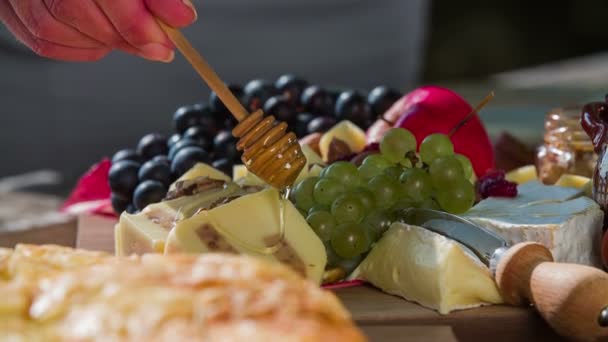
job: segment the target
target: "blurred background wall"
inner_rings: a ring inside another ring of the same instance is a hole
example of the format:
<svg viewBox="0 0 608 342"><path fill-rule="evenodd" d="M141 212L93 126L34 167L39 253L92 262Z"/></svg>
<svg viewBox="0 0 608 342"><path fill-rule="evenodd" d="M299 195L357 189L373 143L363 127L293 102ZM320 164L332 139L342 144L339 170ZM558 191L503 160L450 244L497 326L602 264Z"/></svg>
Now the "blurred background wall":
<svg viewBox="0 0 608 342"><path fill-rule="evenodd" d="M571 1L561 0L548 1L500 0L489 2L466 0L457 1L435 0L206 0L198 3L199 21L185 32L227 82L243 83L255 78L274 79L284 73L294 73L323 86L366 90L378 84L385 84L406 91L421 83L462 82L485 79L494 73L600 52L608 40L604 18L608 12L608 3L604 0ZM205 101L209 92L188 65L179 57L169 65L153 63L117 53L100 62L91 64L73 64L43 60L23 49L0 27L0 177L43 168L58 170L64 175L64 182L58 191L66 192L79 175L93 163L121 148L134 146L141 135L151 132L170 133L172 112L181 105Z"/></svg>

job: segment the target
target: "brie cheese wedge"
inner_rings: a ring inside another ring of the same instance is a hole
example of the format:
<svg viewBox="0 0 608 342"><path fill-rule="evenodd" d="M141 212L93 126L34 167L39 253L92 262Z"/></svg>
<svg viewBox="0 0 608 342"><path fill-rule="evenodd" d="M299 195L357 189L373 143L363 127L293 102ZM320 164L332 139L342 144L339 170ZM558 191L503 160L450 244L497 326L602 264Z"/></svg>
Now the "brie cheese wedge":
<svg viewBox="0 0 608 342"><path fill-rule="evenodd" d="M488 268L475 256L463 246L452 240L423 228L401 223L394 223L376 244L351 277L365 280L387 293L399 296L445 314L455 310L502 303L502 299Z"/></svg>
<svg viewBox="0 0 608 342"><path fill-rule="evenodd" d="M535 180L518 186L518 196L514 198L489 198L481 201L463 216L483 227L496 233L512 244L528 241L534 241L542 244L548 248L557 262L575 263L596 266L600 266L600 245L603 221L603 213L595 201L585 196L581 196L584 192L580 189L544 185Z"/></svg>

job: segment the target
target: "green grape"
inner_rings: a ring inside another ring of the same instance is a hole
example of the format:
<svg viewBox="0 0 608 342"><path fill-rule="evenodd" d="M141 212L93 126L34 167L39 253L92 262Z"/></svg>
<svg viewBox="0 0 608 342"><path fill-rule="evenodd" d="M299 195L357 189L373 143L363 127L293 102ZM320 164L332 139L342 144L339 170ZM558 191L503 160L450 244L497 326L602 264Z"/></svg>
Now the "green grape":
<svg viewBox="0 0 608 342"><path fill-rule="evenodd" d="M393 218L389 215L387 211L383 210L376 210L367 215L363 222L369 225L369 227L371 230L371 235L372 241L377 241L388 229L393 222Z"/></svg>
<svg viewBox="0 0 608 342"><path fill-rule="evenodd" d="M441 210L441 208L435 199L431 198L428 198L426 199L418 205L419 208L426 209Z"/></svg>
<svg viewBox="0 0 608 342"><path fill-rule="evenodd" d="M421 169L413 168L404 171L398 179L402 186L401 189L402 194L410 198L416 202L421 202L432 195L433 189L433 183L431 178L428 173Z"/></svg>
<svg viewBox="0 0 608 342"><path fill-rule="evenodd" d="M313 212L320 211L330 211L329 206L317 204L315 204L307 211L307 215L305 216L312 214Z"/></svg>
<svg viewBox="0 0 608 342"><path fill-rule="evenodd" d="M362 164L358 169L360 175L362 179L369 179L375 176L382 174L384 171L380 168L373 164Z"/></svg>
<svg viewBox="0 0 608 342"><path fill-rule="evenodd" d="M311 177L301 181L293 188L291 196L297 208L307 212L315 203L313 196L313 190L315 186L319 179L318 177Z"/></svg>
<svg viewBox="0 0 608 342"><path fill-rule="evenodd" d="M395 180L399 179L399 178L401 174L404 170L403 167L397 166L392 166L384 170L384 174L388 175L391 178Z"/></svg>
<svg viewBox="0 0 608 342"><path fill-rule="evenodd" d="M391 211L397 215L405 210L410 208L417 207L418 203L409 197L401 196L397 201L391 208Z"/></svg>
<svg viewBox="0 0 608 342"><path fill-rule="evenodd" d="M338 223L355 222L360 222L364 218L365 214L365 208L359 199L359 198L354 195L350 194L343 194L338 197L332 204L331 208L331 212L334 217Z"/></svg>
<svg viewBox="0 0 608 342"><path fill-rule="evenodd" d="M327 211L317 211L308 215L306 219L308 223L322 241L328 241L331 239L332 233L336 226L336 222L332 214Z"/></svg>
<svg viewBox="0 0 608 342"><path fill-rule="evenodd" d="M365 188L358 188L351 192L354 196L357 196L361 203L364 209L364 212L368 212L372 210L375 206L375 199L373 193L368 190Z"/></svg>
<svg viewBox="0 0 608 342"><path fill-rule="evenodd" d="M363 160L362 164L371 164L382 170L384 170L389 167L393 166L394 164L385 158L380 154L373 154L368 156Z"/></svg>
<svg viewBox="0 0 608 342"><path fill-rule="evenodd" d="M314 187L313 193L314 201L315 203L328 206L332 204L337 197L344 192L344 188L343 184L336 180L332 178L322 178L317 181Z"/></svg>
<svg viewBox="0 0 608 342"><path fill-rule="evenodd" d="M440 190L440 188L448 186L454 182L464 178L464 173L461 162L454 156L445 156L437 158L430 164L429 173L434 185L436 189Z"/></svg>
<svg viewBox="0 0 608 342"><path fill-rule="evenodd" d="M357 168L353 163L343 161L339 161L332 164L324 169L323 178L332 178L337 180L343 184L347 187L358 187L361 183L361 179Z"/></svg>
<svg viewBox="0 0 608 342"><path fill-rule="evenodd" d="M397 163L404 159L407 152L416 150L417 144L416 139L410 131L402 128L390 128L384 135L380 143L380 151L383 156L384 157L391 162Z"/></svg>
<svg viewBox="0 0 608 342"><path fill-rule="evenodd" d="M369 180L368 184L368 188L372 193L376 202L377 207L386 209L391 207L397 200L399 196L399 183L396 181L385 175L378 175Z"/></svg>
<svg viewBox="0 0 608 342"><path fill-rule="evenodd" d="M433 160L439 157L445 156L449 156L454 154L454 150L453 145L449 137L444 134L436 133L428 136L424 139L420 145L420 156L423 162L429 165L433 162Z"/></svg>
<svg viewBox="0 0 608 342"><path fill-rule="evenodd" d="M337 226L331 238L331 245L338 256L342 258L349 259L356 257L370 249L372 241L369 233L370 229L366 224L360 223L355 223L354 222L342 224Z"/></svg>
<svg viewBox="0 0 608 342"><path fill-rule="evenodd" d="M473 169L471 161L465 156L461 154L456 154L455 156L460 162L462 166L464 172L464 176L466 179L470 179L473 175Z"/></svg>
<svg viewBox="0 0 608 342"><path fill-rule="evenodd" d="M306 218L307 216L307 212L301 209L297 209L299 213L300 213L302 217Z"/></svg>
<svg viewBox="0 0 608 342"><path fill-rule="evenodd" d="M412 168L413 166L413 165L410 159L404 159L399 162L399 163L402 167L407 168Z"/></svg>
<svg viewBox="0 0 608 342"><path fill-rule="evenodd" d="M319 176L321 178L325 177L325 175L328 169L328 166L325 167L320 171Z"/></svg>
<svg viewBox="0 0 608 342"><path fill-rule="evenodd" d="M357 267L363 260L365 254L361 254L353 258L347 259L338 258L340 259L336 262L336 267L339 267L345 271L346 275L350 275Z"/></svg>
<svg viewBox="0 0 608 342"><path fill-rule="evenodd" d="M327 255L327 265L329 268L338 267L340 262L343 260L335 253L334 249L331 244L331 240L328 241L323 241Z"/></svg>
<svg viewBox="0 0 608 342"><path fill-rule="evenodd" d="M471 208L475 199L475 192L472 184L468 180L461 178L451 183L446 187L437 192L436 196L438 204L440 205L442 209L450 213L457 214L462 214Z"/></svg>

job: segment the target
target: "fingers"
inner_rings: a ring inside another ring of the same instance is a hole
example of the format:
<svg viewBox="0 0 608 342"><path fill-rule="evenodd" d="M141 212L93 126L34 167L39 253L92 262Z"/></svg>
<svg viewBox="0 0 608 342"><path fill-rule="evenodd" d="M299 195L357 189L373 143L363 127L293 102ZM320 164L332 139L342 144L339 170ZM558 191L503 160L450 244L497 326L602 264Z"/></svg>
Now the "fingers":
<svg viewBox="0 0 608 342"><path fill-rule="evenodd" d="M16 15L34 37L47 41L71 47L80 48L98 48L103 47L102 43L87 36L75 29L55 19L48 9L45 3L41 0L31 0L27 1L21 0L9 0L9 3Z"/></svg>
<svg viewBox="0 0 608 342"><path fill-rule="evenodd" d="M90 37L92 37L108 46L112 46L123 40L117 33L112 25L99 8L92 0L43 0L51 15L59 21ZM22 0L13 0L16 1L24 1Z"/></svg>
<svg viewBox="0 0 608 342"><path fill-rule="evenodd" d="M190 1L191 0L145 0L145 4L151 13L162 20L169 25L175 27L183 27L192 24L197 18L197 14L196 10Z"/></svg>
<svg viewBox="0 0 608 342"><path fill-rule="evenodd" d="M58 20L70 26L88 36L93 37L107 46L125 51L129 53L137 55L139 51L126 42L122 37L115 29L113 25L100 8L93 0L43 0L52 15Z"/></svg>
<svg viewBox="0 0 608 342"><path fill-rule="evenodd" d="M122 37L126 42L138 50L138 55L148 59L169 62L174 58L173 46L157 23L155 19L146 7L143 0L95 0L112 24L115 29Z"/></svg>
<svg viewBox="0 0 608 342"><path fill-rule="evenodd" d="M30 32L21 21L7 0L0 0L0 18L14 35L23 43L29 47L37 54L44 57L68 61L95 61L100 59L109 53L110 49L105 47L97 48L77 48L59 45L34 36Z"/></svg>
<svg viewBox="0 0 608 342"><path fill-rule="evenodd" d="M169 62L174 58L173 46L156 21L161 20L174 27L183 27L195 21L197 16L196 11L189 0L0 0L3 7L3 20L10 23L11 30L27 45L42 55L51 55L55 58L67 59L67 48L84 49L89 51L79 51L71 60L89 60L111 48L118 49L152 60Z"/></svg>

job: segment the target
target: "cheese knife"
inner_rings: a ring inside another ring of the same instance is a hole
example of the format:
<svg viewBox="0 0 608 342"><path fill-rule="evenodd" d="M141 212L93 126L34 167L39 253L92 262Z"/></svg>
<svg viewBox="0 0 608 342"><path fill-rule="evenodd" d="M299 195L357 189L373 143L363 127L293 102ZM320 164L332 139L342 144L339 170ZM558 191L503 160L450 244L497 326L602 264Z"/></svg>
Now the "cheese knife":
<svg viewBox="0 0 608 342"><path fill-rule="evenodd" d="M608 340L608 274L596 268L582 265L554 262L551 252L541 244L533 242L525 242L512 245L496 234L464 218L444 212L428 209L411 208L402 212L399 218L403 223L419 226L454 240L469 248L484 263L488 266L506 303L518 306L532 304L553 329L561 335L576 340L587 341Z"/></svg>

